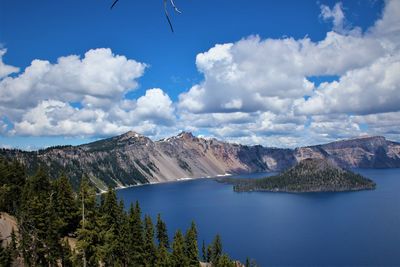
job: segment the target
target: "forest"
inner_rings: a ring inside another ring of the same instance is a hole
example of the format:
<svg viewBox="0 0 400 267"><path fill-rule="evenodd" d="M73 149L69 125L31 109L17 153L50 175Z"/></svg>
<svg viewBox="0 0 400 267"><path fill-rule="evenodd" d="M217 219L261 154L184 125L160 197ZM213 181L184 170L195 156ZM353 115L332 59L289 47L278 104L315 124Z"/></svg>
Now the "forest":
<svg viewBox="0 0 400 267"><path fill-rule="evenodd" d="M142 215L139 203L131 204L127 211L123 202L118 200L115 190L110 188L106 193L98 195L87 176L83 177L78 191L74 191L68 178L64 174L55 179L50 178L45 167L41 166L34 175L28 176L22 164L0 157L0 211L4 214L9 214L15 217L17 221L17 229L12 231L10 236L2 236L2 246L0 246L0 266L183 266L213 266L218 267L243 266L238 262L231 260L229 256L223 252L221 237L217 234L211 244L206 246L204 240L199 250L198 233L194 220L186 231L176 230L172 240L169 240L167 226L159 213L155 223L149 215ZM250 266L249 259L245 265Z"/></svg>

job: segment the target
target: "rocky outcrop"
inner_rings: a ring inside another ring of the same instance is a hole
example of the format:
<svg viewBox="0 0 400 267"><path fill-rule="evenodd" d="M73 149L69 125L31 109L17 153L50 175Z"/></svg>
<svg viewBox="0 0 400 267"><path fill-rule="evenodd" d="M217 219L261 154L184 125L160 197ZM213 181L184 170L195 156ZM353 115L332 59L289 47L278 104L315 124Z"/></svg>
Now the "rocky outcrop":
<svg viewBox="0 0 400 267"><path fill-rule="evenodd" d="M49 172L52 177L57 177L63 172L69 176L76 189L83 174L88 175L95 186L101 190L106 190L107 186L118 187L140 184L170 181L185 178L211 177L230 173L244 173L270 171L280 171L291 167L305 158L313 158L328 159L343 167L380 168L400 167L400 144L388 141L383 137L368 137L342 141L321 145L291 149L271 148L260 146L248 146L224 142L214 139L198 138L189 133L184 132L176 136L157 141L153 141L147 137L134 132L128 132L122 135L78 146L60 146L32 152L4 149L0 150L0 155L16 159L25 164L31 174L41 165L47 166Z"/></svg>

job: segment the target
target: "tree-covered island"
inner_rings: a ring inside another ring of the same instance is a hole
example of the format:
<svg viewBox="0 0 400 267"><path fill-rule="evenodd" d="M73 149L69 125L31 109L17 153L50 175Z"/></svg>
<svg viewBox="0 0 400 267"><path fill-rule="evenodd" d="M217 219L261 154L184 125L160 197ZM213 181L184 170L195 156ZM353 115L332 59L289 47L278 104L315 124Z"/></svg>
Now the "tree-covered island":
<svg viewBox="0 0 400 267"><path fill-rule="evenodd" d="M268 177L257 179L243 178L245 179L229 178L229 177L218 179L218 181L232 184L234 191L239 192L262 191L299 193L308 192L329 192L350 191L369 190L377 188L375 182L358 174L352 172L341 168L331 161L323 159L304 159L293 167L280 174Z"/></svg>

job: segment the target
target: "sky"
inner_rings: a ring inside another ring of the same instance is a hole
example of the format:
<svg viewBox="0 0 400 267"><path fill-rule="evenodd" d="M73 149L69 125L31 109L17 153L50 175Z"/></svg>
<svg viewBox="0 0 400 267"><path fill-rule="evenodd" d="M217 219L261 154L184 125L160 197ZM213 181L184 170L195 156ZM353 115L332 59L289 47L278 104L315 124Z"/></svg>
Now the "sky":
<svg viewBox="0 0 400 267"><path fill-rule="evenodd" d="M111 0L66 0L62 1L0 0L0 147L12 147L31 150L54 145L80 144L120 134L132 130L156 140L189 131L198 136L213 137L231 142L281 147L296 147L367 135L382 135L391 140L400 142L400 0L326 1L205 0L174 1L183 14L177 14L168 6L175 33L170 32L161 0L141 1L120 0L114 9L110 10Z"/></svg>

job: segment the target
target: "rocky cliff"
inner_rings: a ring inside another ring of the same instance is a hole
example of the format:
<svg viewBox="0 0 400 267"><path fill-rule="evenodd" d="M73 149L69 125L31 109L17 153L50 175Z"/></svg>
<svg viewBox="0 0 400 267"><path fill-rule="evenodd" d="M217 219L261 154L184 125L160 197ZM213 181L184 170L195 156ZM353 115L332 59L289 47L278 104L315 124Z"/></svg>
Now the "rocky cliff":
<svg viewBox="0 0 400 267"><path fill-rule="evenodd" d="M223 142L215 139L198 138L189 133L184 132L176 136L156 141L134 132L128 132L122 135L78 146L60 146L32 152L4 149L0 150L0 155L18 160L27 166L28 170L33 173L40 165L46 165L51 177L57 177L64 171L70 178L74 187L78 187L82 175L87 174L95 186L101 190L108 186L117 187L139 184L170 181L185 178L211 177L231 173L243 173L267 171L280 171L293 166L304 158L324 158L332 160L342 167L383 168L400 167L400 144L388 141L383 137L371 137L340 141L323 145L314 146L291 149L271 148L260 146L248 146Z"/></svg>

